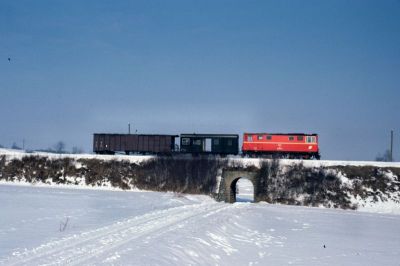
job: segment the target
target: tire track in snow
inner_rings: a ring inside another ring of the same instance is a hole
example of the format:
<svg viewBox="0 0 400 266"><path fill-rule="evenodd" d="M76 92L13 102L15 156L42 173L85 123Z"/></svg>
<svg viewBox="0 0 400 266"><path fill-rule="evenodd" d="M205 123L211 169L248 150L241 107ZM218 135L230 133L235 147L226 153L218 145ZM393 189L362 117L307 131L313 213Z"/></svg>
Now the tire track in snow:
<svg viewBox="0 0 400 266"><path fill-rule="evenodd" d="M66 249L103 237L107 236L133 226L137 226L141 224L163 218L166 216L181 212L185 209L190 208L196 208L201 206L201 204L194 204L171 208L164 210L160 210L120 221L117 221L110 225L78 234L59 240L50 242L28 251L21 254L22 258L17 258L14 262L12 257L6 265L18 265L27 263L37 259L51 256Z"/></svg>
<svg viewBox="0 0 400 266"><path fill-rule="evenodd" d="M216 204L200 204L188 205L157 211L132 218L127 220L115 222L111 225L79 234L57 241L52 241L39 247L24 253L19 257L11 257L8 262L4 261L8 265L23 265L32 264L39 265L43 264L48 265L61 264L78 265L105 252L110 251L132 240L148 235L152 233L175 225L181 222L203 214L207 214L229 207L229 205L214 203Z"/></svg>
<svg viewBox="0 0 400 266"><path fill-rule="evenodd" d="M195 210L188 210L184 212L177 214L173 216L170 215L166 216L164 221L160 221L157 225L150 221L141 226L130 228L128 234L125 238L118 239L110 245L105 245L100 248L97 246L92 250L82 256L77 258L75 256L72 261L68 261L68 265L80 265L85 264L85 262L95 257L99 256L105 252L109 252L133 240L141 238L153 233L157 232L161 230L166 230L166 231L170 228L179 228L178 224L187 220L189 220L201 215L208 214L220 211L222 209L229 208L231 205L219 204L215 204L211 205L203 205ZM111 241L116 240L112 239Z"/></svg>

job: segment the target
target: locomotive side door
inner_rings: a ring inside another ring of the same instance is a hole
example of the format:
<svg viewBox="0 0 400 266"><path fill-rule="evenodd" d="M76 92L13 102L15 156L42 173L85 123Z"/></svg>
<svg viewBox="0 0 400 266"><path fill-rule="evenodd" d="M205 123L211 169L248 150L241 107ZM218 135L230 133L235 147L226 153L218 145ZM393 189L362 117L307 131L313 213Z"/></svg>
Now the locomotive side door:
<svg viewBox="0 0 400 266"><path fill-rule="evenodd" d="M204 144L203 151L208 152L212 152L212 139L210 138L206 138L204 142L205 146Z"/></svg>

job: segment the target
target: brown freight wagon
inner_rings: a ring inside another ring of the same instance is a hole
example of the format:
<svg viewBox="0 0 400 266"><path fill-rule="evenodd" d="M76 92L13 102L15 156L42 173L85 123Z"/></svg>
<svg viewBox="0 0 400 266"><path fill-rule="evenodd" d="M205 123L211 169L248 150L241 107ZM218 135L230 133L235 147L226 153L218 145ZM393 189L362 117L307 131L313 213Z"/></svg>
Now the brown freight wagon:
<svg viewBox="0 0 400 266"><path fill-rule="evenodd" d="M175 135L155 135L133 134L111 134L95 133L93 140L93 151L97 154L115 154L115 152L124 152L127 154L131 153L150 154L168 154L172 153L175 149L175 138L179 136Z"/></svg>

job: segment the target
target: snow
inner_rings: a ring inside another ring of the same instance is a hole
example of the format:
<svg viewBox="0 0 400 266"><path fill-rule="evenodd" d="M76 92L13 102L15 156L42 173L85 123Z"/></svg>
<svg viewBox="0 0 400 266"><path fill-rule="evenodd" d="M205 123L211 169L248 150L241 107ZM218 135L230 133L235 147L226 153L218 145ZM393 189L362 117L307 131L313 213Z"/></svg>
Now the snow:
<svg viewBox="0 0 400 266"><path fill-rule="evenodd" d="M5 154L7 160L16 159L20 159L25 156L34 155L47 157L50 159L71 158L76 160L81 159L90 159L128 161L132 163L140 163L155 157L152 155L123 155L119 154L115 155L81 154L58 154L42 152L32 152L28 153L22 150L17 150L0 148L0 156ZM290 165L302 163L306 167L319 167L323 166L327 167L332 166L365 166L388 167L393 167L400 168L400 162L387 162L365 161L349 161L327 160L303 160L281 159L279 161L281 165ZM259 166L262 161L268 160L269 159L249 158L245 158L238 156L228 156L229 163L239 162L246 166ZM77 163L78 167L81 167L81 164Z"/></svg>
<svg viewBox="0 0 400 266"><path fill-rule="evenodd" d="M336 176L338 177L342 184L342 186L346 186L352 188L353 186L353 182L344 175L343 174L343 173L339 171Z"/></svg>
<svg viewBox="0 0 400 266"><path fill-rule="evenodd" d="M253 202L254 200L254 188L252 182L246 178L240 178L236 184L237 192L236 197L236 201L239 202Z"/></svg>
<svg viewBox="0 0 400 266"><path fill-rule="evenodd" d="M92 159L107 160L128 161L132 163L138 163L154 158L153 155L120 155L121 154L115 155L108 155L86 154L61 154L42 152L30 152L28 153L22 150L17 150L0 148L0 156L5 155L7 160L17 159L21 159L25 156L37 156L46 157L50 159L56 159L69 158L77 160L80 159ZM77 163L79 169L82 165L79 163Z"/></svg>
<svg viewBox="0 0 400 266"><path fill-rule="evenodd" d="M302 163L306 167L319 167L342 166L365 166L386 167L393 167L400 168L400 162L388 162L366 161L354 161L332 160L309 160L287 159L279 159L279 163L284 166L287 165L292 165ZM228 156L230 163L239 162L246 166L254 166L259 167L261 162L270 160L271 159L249 158L237 156Z"/></svg>
<svg viewBox="0 0 400 266"><path fill-rule="evenodd" d="M358 195L356 196L352 195L349 195L350 200L358 206L357 211L365 212L378 213L395 214L400 215L400 193L397 191L388 195L385 195L378 190L375 192L380 192L379 197L374 198L373 195L363 199ZM372 189L369 191L373 191Z"/></svg>
<svg viewBox="0 0 400 266"><path fill-rule="evenodd" d="M379 202L366 201L359 205L360 207L357 209L360 211L378 213L399 214L400 214L400 203L390 199L385 200L387 201L377 201Z"/></svg>
<svg viewBox="0 0 400 266"><path fill-rule="evenodd" d="M399 265L400 257L400 215L394 215L316 208L311 208L268 204L264 203L219 203L205 196L200 196L166 193L131 191L114 191L28 186L0 185L0 260L2 265L142 265ZM60 230L66 224L65 230Z"/></svg>
<svg viewBox="0 0 400 266"><path fill-rule="evenodd" d="M302 265L399 265L400 257L400 226L400 195L395 175L390 171L384 172L396 191L389 195L379 192L378 201L372 197L362 199L358 196L349 195L351 201L359 206L359 211L349 211L276 205L263 203L251 204L254 192L252 182L242 177L238 182L237 204L218 203L206 196L190 195L132 190L126 191L112 187L109 181L105 180L98 187L86 186L84 178L64 177L77 185L55 185L50 178L44 183L29 184L23 179L12 183L0 180L0 265L57 265L61 264L76 265L98 264L117 265ZM7 161L29 155L45 156L51 159L68 157L74 159L76 168L83 167L77 159L124 160L138 164L154 156L140 156L110 155L31 153L0 148L0 155L5 155ZM400 163L341 161L323 161L279 160L283 167L299 163L309 167L348 165L361 166L369 165L379 167L400 167ZM229 162L258 166L264 160L231 156ZM340 172L335 172L344 187L353 187L353 181ZM218 182L223 173L218 173ZM332 168L325 171L337 171ZM300 200L305 195L298 195Z"/></svg>

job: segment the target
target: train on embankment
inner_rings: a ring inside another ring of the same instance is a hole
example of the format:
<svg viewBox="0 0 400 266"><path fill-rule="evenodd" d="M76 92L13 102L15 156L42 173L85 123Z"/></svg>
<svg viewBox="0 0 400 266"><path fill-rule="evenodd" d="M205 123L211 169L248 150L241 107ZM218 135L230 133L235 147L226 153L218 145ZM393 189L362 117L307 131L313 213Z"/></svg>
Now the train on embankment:
<svg viewBox="0 0 400 266"><path fill-rule="evenodd" d="M198 155L203 154L211 154L223 156L230 155L240 155L248 157L278 158L301 159L320 159L320 155L317 134L291 133L244 133L241 148L239 151L239 134L189 134L183 133L179 135L149 134L117 134L95 133L93 139L93 151L97 154L113 154L122 152L126 154L143 154L170 155L176 153ZM175 144L178 137L180 145Z"/></svg>

